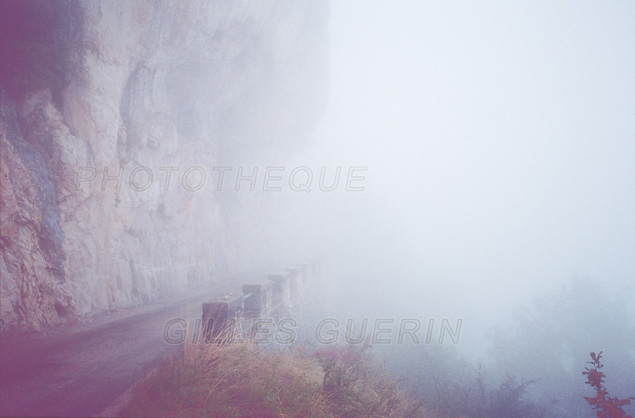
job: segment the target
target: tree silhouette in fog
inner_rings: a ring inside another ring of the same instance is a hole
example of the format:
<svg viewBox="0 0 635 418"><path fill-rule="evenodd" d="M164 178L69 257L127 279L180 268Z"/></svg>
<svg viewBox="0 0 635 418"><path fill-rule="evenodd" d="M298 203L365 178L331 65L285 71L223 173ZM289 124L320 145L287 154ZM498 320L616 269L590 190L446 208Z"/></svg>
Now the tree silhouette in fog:
<svg viewBox="0 0 635 418"><path fill-rule="evenodd" d="M632 377L635 373L635 365L632 341L635 335L635 325L627 310L628 301L622 299L618 289L602 289L597 283L583 279L575 279L555 293L536 298L531 305L517 312L512 325L506 329L497 328L490 337L493 344L490 353L494 361L493 370L501 375L509 373L537 381L529 390L530 394L543 405L555 401L555 410L563 417L580 417L588 413L588 407L582 398L585 393L584 383L579 380L579 365L585 363L589 352L599 347L611 353L612 363L611 377L613 386L631 394L635 389Z"/></svg>

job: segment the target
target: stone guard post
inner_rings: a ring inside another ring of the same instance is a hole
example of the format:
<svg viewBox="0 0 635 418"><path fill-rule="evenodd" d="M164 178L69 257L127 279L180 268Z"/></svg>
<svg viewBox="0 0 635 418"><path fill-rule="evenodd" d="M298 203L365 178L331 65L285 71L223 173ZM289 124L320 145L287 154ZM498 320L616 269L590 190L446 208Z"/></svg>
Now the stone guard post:
<svg viewBox="0 0 635 418"><path fill-rule="evenodd" d="M205 343L214 342L221 342L231 340L236 331L236 326L239 322L242 313L244 296L239 294L238 296L226 296L221 300L204 303L202 307L202 320Z"/></svg>
<svg viewBox="0 0 635 418"><path fill-rule="evenodd" d="M311 290L311 298L315 298L314 292L320 289L318 263L310 262L268 276L268 281L254 284L246 284L242 286L243 295L236 296L228 295L206 303L202 304L202 328L205 342L221 343L230 341L234 338L242 338L246 336L243 330L249 327L255 318L260 318L271 316L276 321L285 316L291 314L294 307L303 311L315 304L307 303L309 296L308 291Z"/></svg>

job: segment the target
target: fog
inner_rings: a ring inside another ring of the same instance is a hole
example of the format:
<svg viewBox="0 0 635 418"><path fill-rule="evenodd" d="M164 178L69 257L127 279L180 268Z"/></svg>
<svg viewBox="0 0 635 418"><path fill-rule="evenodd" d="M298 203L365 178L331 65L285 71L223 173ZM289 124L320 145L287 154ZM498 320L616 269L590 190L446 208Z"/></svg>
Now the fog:
<svg viewBox="0 0 635 418"><path fill-rule="evenodd" d="M635 11L633 2L491 2L352 1L332 3L330 19L330 84L328 108L311 144L286 163L287 172L301 165L314 169L312 192L287 192L271 198L280 218L267 236L278 238L286 255L314 254L323 261L328 274L331 312L344 318L463 318L461 342L454 347L462 356L478 363L496 363L491 350L521 355L518 348L533 342L549 352L574 335L586 335L578 346L568 347L577 357L554 359L578 381L590 350L630 351L630 359L619 356L623 366L635 364L632 332L635 261L635 38L632 24ZM335 192L321 192L316 184L320 167L327 167L329 180L339 166L344 180L349 167L364 167L361 191L346 191L343 182ZM517 317L525 313L534 320L512 345L501 346L507 332L492 330L519 327ZM539 342L529 329L533 326L554 331ZM546 305L562 306L560 313L539 308ZM593 334L602 328L615 330L615 334ZM581 301L588 295L588 313ZM595 317L600 323L583 322ZM498 373L519 372L509 368Z"/></svg>
<svg viewBox="0 0 635 418"><path fill-rule="evenodd" d="M316 252L333 264L339 296L352 307L382 315L417 313L463 315L476 329L502 318L537 295L556 290L574 277L589 278L614 287L616 293L632 292L632 279L635 272L635 112L635 66L632 23L635 7L627 2L601 3L545 2L522 5L458 2L403 2L389 6L383 2L333 2L330 10L330 87L327 111L311 144L286 164L286 175L296 167L307 166L315 173L311 193L285 191L269 199L280 203L281 221L276 222L282 242L295 239L292 252ZM325 184L331 181L337 167L343 167L339 188L328 193L317 188L320 167L327 167ZM364 191L345 191L345 181L349 167L366 167L356 184ZM306 239L298 250L298 228Z"/></svg>
<svg viewBox="0 0 635 418"><path fill-rule="evenodd" d="M0 64L2 206L0 331L3 347L2 415L92 415L141 378L170 342L155 328L160 316L186 307L207 335L217 329L241 333L267 315L298 317L297 348L342 343L370 350L388 372L435 417L501 418L594 416L583 396L595 395L582 373L591 353L602 351L607 390L617 399L635 395L635 9L633 0L503 2L334 0L329 2L287 0L233 2L191 1L2 3ZM340 339L326 342L312 320L327 325ZM117 391L85 384L90 380L114 385ZM212 305L225 307L224 316L211 317ZM64 381L65 398L52 391ZM105 349L107 356L93 354L96 346Z"/></svg>

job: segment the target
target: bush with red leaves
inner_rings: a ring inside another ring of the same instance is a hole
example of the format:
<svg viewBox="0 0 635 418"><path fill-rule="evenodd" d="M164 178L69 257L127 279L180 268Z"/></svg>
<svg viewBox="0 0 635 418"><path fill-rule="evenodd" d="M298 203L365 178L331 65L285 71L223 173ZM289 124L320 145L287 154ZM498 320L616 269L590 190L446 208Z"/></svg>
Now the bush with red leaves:
<svg viewBox="0 0 635 418"><path fill-rule="evenodd" d="M587 362L593 366L592 368L585 367L586 371L581 373L587 376L587 384L593 387L596 391L596 397L584 397L588 403L592 406L595 411L598 418L632 418L632 416L628 415L623 411L622 407L631 404L631 400L635 399L632 397L621 399L614 397L610 397L606 389L603 384L606 377L604 373L599 370L604 366L601 364L602 352L597 353L593 352L590 355L593 361Z"/></svg>

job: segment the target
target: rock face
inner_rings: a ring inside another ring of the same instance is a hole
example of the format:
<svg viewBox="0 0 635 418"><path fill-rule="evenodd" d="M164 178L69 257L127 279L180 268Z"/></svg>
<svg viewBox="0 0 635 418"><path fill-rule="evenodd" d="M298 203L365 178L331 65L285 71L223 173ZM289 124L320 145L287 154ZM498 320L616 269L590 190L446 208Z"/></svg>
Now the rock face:
<svg viewBox="0 0 635 418"><path fill-rule="evenodd" d="M232 233L233 219L211 184L212 166L237 164L264 155L284 156L299 147L314 127L324 102L328 5L323 1L191 1L73 2L2 2L1 98L0 221L1 320L3 330L36 329L114 309L146 303L211 284L226 277L236 267L235 250L238 244Z"/></svg>

